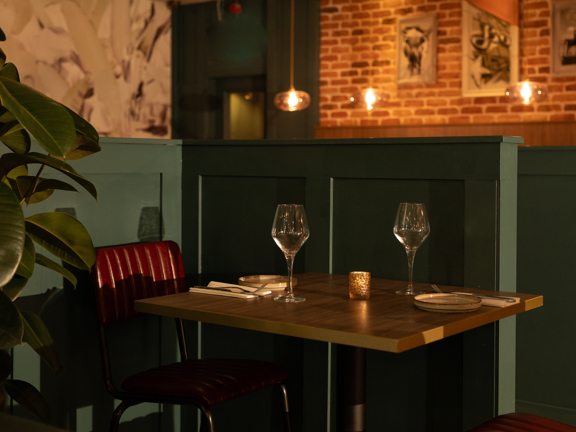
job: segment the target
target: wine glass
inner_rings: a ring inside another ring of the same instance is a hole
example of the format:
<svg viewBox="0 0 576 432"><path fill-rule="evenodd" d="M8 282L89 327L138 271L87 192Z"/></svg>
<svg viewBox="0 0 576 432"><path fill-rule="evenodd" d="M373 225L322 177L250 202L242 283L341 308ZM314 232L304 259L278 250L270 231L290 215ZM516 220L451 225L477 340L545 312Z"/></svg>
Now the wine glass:
<svg viewBox="0 0 576 432"><path fill-rule="evenodd" d="M398 208L393 231L395 236L405 248L407 255L408 263L409 279L407 288L395 292L398 294L405 295L415 295L422 294L425 292L413 289L413 266L415 254L417 250L422 243L428 236L430 232L430 228L425 207L425 205L420 203L400 203Z"/></svg>
<svg viewBox="0 0 576 432"><path fill-rule="evenodd" d="M273 300L283 302L300 302L305 301L305 298L295 296L293 292L292 278L293 268L293 262L296 254L308 238L310 234L305 211L303 205L295 204L280 204L277 208L271 232L272 237L285 256L287 262L289 281L288 287L286 295L277 297Z"/></svg>

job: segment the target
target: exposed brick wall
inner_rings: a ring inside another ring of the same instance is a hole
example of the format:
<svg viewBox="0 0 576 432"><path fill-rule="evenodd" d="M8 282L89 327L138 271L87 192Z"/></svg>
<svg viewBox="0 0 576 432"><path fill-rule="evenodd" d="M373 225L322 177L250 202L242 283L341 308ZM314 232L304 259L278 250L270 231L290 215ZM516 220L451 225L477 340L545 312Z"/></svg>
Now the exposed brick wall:
<svg viewBox="0 0 576 432"><path fill-rule="evenodd" d="M520 58L519 77L547 83L549 94L547 101L529 106L508 103L503 96L462 97L461 84L462 29L461 25L462 9L461 0L321 0L320 126L352 126L491 123L560 121L574 121L576 110L576 75L553 76L551 72L551 30L552 0L520 0ZM438 67L437 84L396 84L396 44L397 18L405 15L424 12L436 12L438 19ZM385 107L370 111L350 107L349 96L370 83L386 91L390 95Z"/></svg>

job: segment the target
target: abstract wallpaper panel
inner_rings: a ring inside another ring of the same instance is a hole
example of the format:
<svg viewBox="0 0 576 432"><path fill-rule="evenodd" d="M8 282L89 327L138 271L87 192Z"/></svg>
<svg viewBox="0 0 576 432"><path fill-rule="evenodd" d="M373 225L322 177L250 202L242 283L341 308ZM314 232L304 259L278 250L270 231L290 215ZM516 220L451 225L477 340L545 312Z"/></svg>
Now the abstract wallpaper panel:
<svg viewBox="0 0 576 432"><path fill-rule="evenodd" d="M0 26L6 34L8 40L0 45L8 59L18 67L21 81L71 108L92 123L101 136L152 138L171 138L171 11L165 1L137 0L0 0Z"/></svg>

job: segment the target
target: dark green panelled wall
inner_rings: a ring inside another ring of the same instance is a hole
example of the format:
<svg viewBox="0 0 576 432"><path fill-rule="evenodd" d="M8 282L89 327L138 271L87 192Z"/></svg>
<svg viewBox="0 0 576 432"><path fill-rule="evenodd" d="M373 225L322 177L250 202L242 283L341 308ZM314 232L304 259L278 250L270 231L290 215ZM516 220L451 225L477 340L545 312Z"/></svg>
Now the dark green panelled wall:
<svg viewBox="0 0 576 432"><path fill-rule="evenodd" d="M280 111L273 106L274 94L290 89L290 0L242 0L242 13L234 16L223 7L220 21L217 14L216 2L211 2L181 6L175 9L173 15L173 51L172 55L173 73L173 137L184 139L222 139L223 91L247 92L252 91L264 91L266 96L266 138L310 138L314 136L314 128L319 122L319 70L320 0L295 0L294 83L296 89L308 92L312 100L311 106L302 111L289 113Z"/></svg>

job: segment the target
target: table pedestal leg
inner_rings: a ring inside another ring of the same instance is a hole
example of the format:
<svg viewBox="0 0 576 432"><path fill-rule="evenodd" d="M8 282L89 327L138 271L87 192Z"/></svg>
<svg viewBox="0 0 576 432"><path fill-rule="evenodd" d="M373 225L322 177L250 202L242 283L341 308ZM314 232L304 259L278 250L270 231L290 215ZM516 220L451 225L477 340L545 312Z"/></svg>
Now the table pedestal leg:
<svg viewBox="0 0 576 432"><path fill-rule="evenodd" d="M337 397L337 421L336 430L339 432L366 432L365 419L366 387L366 350L363 348L341 345L337 345L337 385L336 389Z"/></svg>

